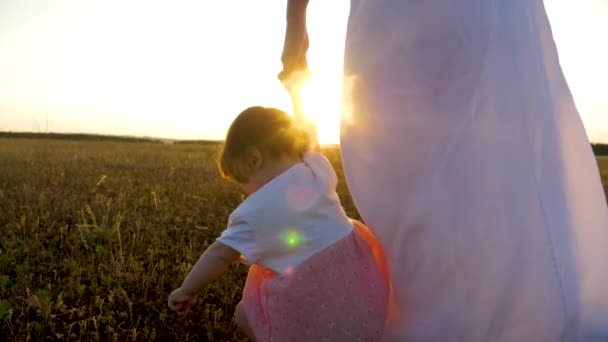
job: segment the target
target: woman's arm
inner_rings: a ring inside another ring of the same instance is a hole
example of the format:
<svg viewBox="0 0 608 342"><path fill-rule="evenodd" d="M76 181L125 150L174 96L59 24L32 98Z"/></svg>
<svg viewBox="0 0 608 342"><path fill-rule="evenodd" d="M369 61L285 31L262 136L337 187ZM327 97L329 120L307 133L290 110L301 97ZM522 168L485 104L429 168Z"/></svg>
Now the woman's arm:
<svg viewBox="0 0 608 342"><path fill-rule="evenodd" d="M306 14L309 0L288 0L286 18L287 23L286 27L285 38L282 56L283 70L279 76L281 79L285 79L294 72L304 70L308 68L306 54L309 44L306 23Z"/></svg>

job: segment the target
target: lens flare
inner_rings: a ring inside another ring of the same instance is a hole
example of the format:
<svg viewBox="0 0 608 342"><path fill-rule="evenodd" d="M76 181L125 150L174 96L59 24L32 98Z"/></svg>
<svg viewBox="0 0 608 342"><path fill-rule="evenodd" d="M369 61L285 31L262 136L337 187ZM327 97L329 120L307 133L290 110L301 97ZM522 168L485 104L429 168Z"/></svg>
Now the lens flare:
<svg viewBox="0 0 608 342"><path fill-rule="evenodd" d="M301 235L298 231L293 229L289 229L289 230L284 231L282 235L282 239L285 245L292 248L298 246L302 243L302 239L303 240Z"/></svg>
<svg viewBox="0 0 608 342"><path fill-rule="evenodd" d="M339 142L340 114L342 110L341 78L332 77L320 72L316 73L300 72L293 75L287 80L283 81L292 98L294 107L294 116L297 122L315 135L321 144L334 144Z"/></svg>

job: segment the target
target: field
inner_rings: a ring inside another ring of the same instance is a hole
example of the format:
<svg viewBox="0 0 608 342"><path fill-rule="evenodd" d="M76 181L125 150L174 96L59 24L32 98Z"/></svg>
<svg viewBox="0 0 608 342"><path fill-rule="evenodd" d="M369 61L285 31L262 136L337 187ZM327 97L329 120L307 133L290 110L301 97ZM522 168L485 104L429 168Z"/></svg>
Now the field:
<svg viewBox="0 0 608 342"><path fill-rule="evenodd" d="M602 157L598 157L598 161L600 169L604 191L608 201L608 156L600 156Z"/></svg>
<svg viewBox="0 0 608 342"><path fill-rule="evenodd" d="M226 275L201 293L199 303L188 319L179 319L166 308L166 299L171 290L178 287L189 269L208 245L224 229L228 216L242 199L235 186L222 180L215 169L215 146L207 144L177 144L13 139L0 139L0 339L19 340L138 340L245 341L233 322L234 308L239 300L247 269L240 265L233 265ZM349 216L357 215L343 180L338 148L325 150L336 169L341 180L338 191ZM608 157L600 160L605 187L608 191Z"/></svg>
<svg viewBox="0 0 608 342"><path fill-rule="evenodd" d="M167 310L166 299L171 290L179 286L188 271L208 245L224 229L229 215L243 198L236 187L220 178L215 167L216 146L200 144L174 144L11 139L0 139L0 336L7 336L12 340L137 340L244 341L233 322L234 308L240 299L246 273L245 266L234 265L225 276L201 294L199 304L187 320L181 320ZM342 181L339 190L349 215L357 215ZM339 150L325 151L340 171Z"/></svg>

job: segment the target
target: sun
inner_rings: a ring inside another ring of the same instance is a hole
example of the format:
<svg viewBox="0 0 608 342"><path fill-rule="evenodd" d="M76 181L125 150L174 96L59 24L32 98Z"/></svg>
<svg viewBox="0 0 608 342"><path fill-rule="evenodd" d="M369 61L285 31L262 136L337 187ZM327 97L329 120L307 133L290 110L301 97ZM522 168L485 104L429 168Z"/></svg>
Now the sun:
<svg viewBox="0 0 608 342"><path fill-rule="evenodd" d="M289 80L283 81L291 96L293 108L293 115L298 125L312 133L316 133L316 138L320 144L339 144L340 134L341 90L340 86L341 78L327 80L327 74L320 73L316 75L303 72L294 74ZM314 126L314 131L310 128Z"/></svg>
<svg viewBox="0 0 608 342"><path fill-rule="evenodd" d="M300 84L297 91L301 105L302 114L316 126L319 144L340 144L340 122L342 111L342 91L344 56L344 48L346 33L346 25L350 1L344 0L333 0L329 2L310 2L308 16L308 31L311 43L307 56L310 72L306 80Z"/></svg>
<svg viewBox="0 0 608 342"><path fill-rule="evenodd" d="M341 89L342 77L331 77L331 74L323 73L318 73L311 73L310 77L304 81L299 90L299 94L301 105L301 110L306 120L312 122L316 127L319 143L324 144L338 144L340 139Z"/></svg>
<svg viewBox="0 0 608 342"><path fill-rule="evenodd" d="M292 75L287 80L283 80L283 83L291 97L293 114L294 118L299 126L312 134L316 134L317 141L321 144L339 144L340 136L340 118L342 110L342 93L341 89L342 79L341 75L337 75L327 72L319 72L315 73L307 72L298 72Z"/></svg>

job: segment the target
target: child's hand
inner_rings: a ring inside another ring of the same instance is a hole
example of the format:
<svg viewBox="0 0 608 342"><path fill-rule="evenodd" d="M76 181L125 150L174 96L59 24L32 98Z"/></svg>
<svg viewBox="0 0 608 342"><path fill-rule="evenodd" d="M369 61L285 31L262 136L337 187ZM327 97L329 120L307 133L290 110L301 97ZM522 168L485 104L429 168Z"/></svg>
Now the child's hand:
<svg viewBox="0 0 608 342"><path fill-rule="evenodd" d="M171 293L168 299L168 305L170 309L174 311L180 316L184 316L188 314L190 310L197 302L197 296L188 294L183 291L182 288L178 288Z"/></svg>
<svg viewBox="0 0 608 342"><path fill-rule="evenodd" d="M180 316L185 316L197 302L197 295L201 289L224 273L232 262L237 260L241 255L239 252L215 240L206 250L196 263L182 284L182 286L171 293L168 299L168 306Z"/></svg>

